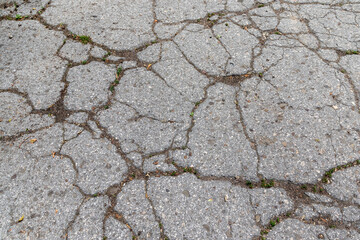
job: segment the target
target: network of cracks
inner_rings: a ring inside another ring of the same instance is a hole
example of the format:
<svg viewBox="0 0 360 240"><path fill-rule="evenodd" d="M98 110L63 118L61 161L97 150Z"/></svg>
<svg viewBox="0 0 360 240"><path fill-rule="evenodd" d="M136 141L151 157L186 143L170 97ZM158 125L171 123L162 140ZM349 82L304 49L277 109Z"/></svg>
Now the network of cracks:
<svg viewBox="0 0 360 240"><path fill-rule="evenodd" d="M93 0L23 1L0 1L0 210L2 217L0 239L277 239L360 239L360 113L359 102L360 80L360 4L354 0L196 0L192 1L136 0L97 1Z"/></svg>

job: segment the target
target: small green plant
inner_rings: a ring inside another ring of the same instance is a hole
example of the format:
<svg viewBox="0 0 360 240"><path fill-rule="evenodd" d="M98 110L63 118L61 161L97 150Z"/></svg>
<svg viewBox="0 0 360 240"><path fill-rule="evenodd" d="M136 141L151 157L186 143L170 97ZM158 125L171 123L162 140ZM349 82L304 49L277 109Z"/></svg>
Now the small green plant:
<svg viewBox="0 0 360 240"><path fill-rule="evenodd" d="M92 197L97 197L99 195L96 193L92 195L94 196Z"/></svg>
<svg viewBox="0 0 360 240"><path fill-rule="evenodd" d="M112 93L115 89L115 86L113 85L111 85L109 89Z"/></svg>
<svg viewBox="0 0 360 240"><path fill-rule="evenodd" d="M358 55L359 53L359 51L355 50L347 50L345 53L345 54L350 55Z"/></svg>
<svg viewBox="0 0 360 240"><path fill-rule="evenodd" d="M246 184L249 188L253 188L253 185L251 181L247 180L246 183Z"/></svg>
<svg viewBox="0 0 360 240"><path fill-rule="evenodd" d="M307 188L307 186L306 185L302 185L301 188L302 189L306 190Z"/></svg>
<svg viewBox="0 0 360 240"><path fill-rule="evenodd" d="M291 215L291 212L287 212L286 215L288 217L292 216Z"/></svg>
<svg viewBox="0 0 360 240"><path fill-rule="evenodd" d="M15 19L17 20L21 20L23 18L20 14L16 14Z"/></svg>
<svg viewBox="0 0 360 240"><path fill-rule="evenodd" d="M196 174L196 172L193 168L189 167L186 167L182 170L185 172L192 173Z"/></svg>
<svg viewBox="0 0 360 240"><path fill-rule="evenodd" d="M226 24L224 25L228 27L230 25L228 23L224 23Z"/></svg>
<svg viewBox="0 0 360 240"><path fill-rule="evenodd" d="M104 106L105 109L109 109L109 106L107 105Z"/></svg>
<svg viewBox="0 0 360 240"><path fill-rule="evenodd" d="M277 224L276 223L274 220L270 220L270 226L273 227Z"/></svg>
<svg viewBox="0 0 360 240"><path fill-rule="evenodd" d="M277 31L273 34L280 35L282 34L278 31Z"/></svg>
<svg viewBox="0 0 360 240"><path fill-rule="evenodd" d="M346 70L344 69L339 70L343 73L346 73Z"/></svg>
<svg viewBox="0 0 360 240"><path fill-rule="evenodd" d="M260 4L259 3L258 8L264 7L266 5L262 4Z"/></svg>
<svg viewBox="0 0 360 240"><path fill-rule="evenodd" d="M160 222L159 224L159 228L162 228L162 224Z"/></svg>
<svg viewBox="0 0 360 240"><path fill-rule="evenodd" d="M332 177L332 173L336 172L335 171L335 168L330 169L329 171L325 172L325 177L327 178L331 178Z"/></svg>
<svg viewBox="0 0 360 240"><path fill-rule="evenodd" d="M121 67L117 68L117 75L119 76L120 75L122 71L122 67L120 66Z"/></svg>
<svg viewBox="0 0 360 240"><path fill-rule="evenodd" d="M313 192L317 192L317 187L315 185L313 188Z"/></svg>
<svg viewBox="0 0 360 240"><path fill-rule="evenodd" d="M190 115L192 118L194 116L194 112L191 112Z"/></svg>
<svg viewBox="0 0 360 240"><path fill-rule="evenodd" d="M261 79L263 77L263 73L259 73L258 75Z"/></svg>
<svg viewBox="0 0 360 240"><path fill-rule="evenodd" d="M90 42L91 40L89 36L81 35L82 36L77 36L78 39L84 44L86 44Z"/></svg>
<svg viewBox="0 0 360 240"><path fill-rule="evenodd" d="M85 60L80 63L84 65L88 62L86 60Z"/></svg>
<svg viewBox="0 0 360 240"><path fill-rule="evenodd" d="M171 174L171 176L176 176L176 172L174 170Z"/></svg>
<svg viewBox="0 0 360 240"><path fill-rule="evenodd" d="M199 100L198 102L195 103L195 106L199 106L200 104Z"/></svg>
<svg viewBox="0 0 360 240"><path fill-rule="evenodd" d="M264 179L262 179L261 182L261 187L266 188L270 188L274 186L274 181L272 180L268 181L268 182Z"/></svg>

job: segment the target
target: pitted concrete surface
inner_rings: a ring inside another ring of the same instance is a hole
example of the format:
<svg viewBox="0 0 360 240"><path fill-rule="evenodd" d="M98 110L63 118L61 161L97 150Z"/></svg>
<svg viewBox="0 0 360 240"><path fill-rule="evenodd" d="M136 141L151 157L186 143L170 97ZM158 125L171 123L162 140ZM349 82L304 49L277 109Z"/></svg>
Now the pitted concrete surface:
<svg viewBox="0 0 360 240"><path fill-rule="evenodd" d="M275 239L346 239L360 240L360 0L121 0L108 1L102 0L0 0L0 239L185 239Z"/></svg>

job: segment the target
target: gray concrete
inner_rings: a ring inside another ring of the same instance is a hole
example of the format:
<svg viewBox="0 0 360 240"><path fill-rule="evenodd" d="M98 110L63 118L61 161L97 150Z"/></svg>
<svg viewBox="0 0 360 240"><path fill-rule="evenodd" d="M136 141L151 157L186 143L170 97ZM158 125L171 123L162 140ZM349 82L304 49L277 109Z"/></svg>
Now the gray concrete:
<svg viewBox="0 0 360 240"><path fill-rule="evenodd" d="M360 13L359 0L124 0L0 0L0 217L0 239L213 239L360 239Z"/></svg>

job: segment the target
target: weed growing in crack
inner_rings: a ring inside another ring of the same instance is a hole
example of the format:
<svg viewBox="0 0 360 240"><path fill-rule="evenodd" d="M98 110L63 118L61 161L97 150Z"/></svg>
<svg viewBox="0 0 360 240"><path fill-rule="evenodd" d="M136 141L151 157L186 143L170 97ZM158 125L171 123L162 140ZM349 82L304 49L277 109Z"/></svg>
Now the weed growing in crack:
<svg viewBox="0 0 360 240"><path fill-rule="evenodd" d="M122 67L121 66L117 69L116 73L116 77L114 81L115 82L112 82L110 87L109 88L109 89L112 93L115 89L115 85L116 87L119 83L120 75L122 71Z"/></svg>
<svg viewBox="0 0 360 240"><path fill-rule="evenodd" d="M78 36L78 39L84 44L86 44L90 42L91 40L89 36L81 35L82 36Z"/></svg>
<svg viewBox="0 0 360 240"><path fill-rule="evenodd" d="M22 16L20 14L16 14L15 19L18 20L22 19Z"/></svg>
<svg viewBox="0 0 360 240"><path fill-rule="evenodd" d="M82 35L78 35L71 33L70 33L72 37L74 40L78 40L82 43L84 44L88 44L91 40L92 39L88 36Z"/></svg>
<svg viewBox="0 0 360 240"><path fill-rule="evenodd" d="M278 31L277 31L273 34L280 35L282 34Z"/></svg>
<svg viewBox="0 0 360 240"><path fill-rule="evenodd" d="M271 228L275 226L276 226L276 222L274 220L270 220L270 223L269 223L271 227Z"/></svg>
<svg viewBox="0 0 360 240"><path fill-rule="evenodd" d="M80 63L84 65L88 62L86 60L85 60Z"/></svg>
<svg viewBox="0 0 360 240"><path fill-rule="evenodd" d="M182 170L185 172L196 174L196 170L194 168L188 167L186 167Z"/></svg>
<svg viewBox="0 0 360 240"><path fill-rule="evenodd" d="M302 185L301 188L302 189L306 190L307 188L307 186L306 185Z"/></svg>
<svg viewBox="0 0 360 240"><path fill-rule="evenodd" d="M268 182L264 179L262 179L261 182L261 187L265 188L269 188L274 187L274 181L272 180L268 181Z"/></svg>
<svg viewBox="0 0 360 240"><path fill-rule="evenodd" d="M258 75L261 79L263 77L263 73L259 73Z"/></svg>
<svg viewBox="0 0 360 240"><path fill-rule="evenodd" d="M356 160L356 161L341 165L338 166L329 170L326 172L325 173L322 179L322 182L325 183L329 183L329 182L331 178L333 173L337 171L358 165L360 165L360 159ZM320 188L319 191L322 192L323 190L324 189Z"/></svg>
<svg viewBox="0 0 360 240"><path fill-rule="evenodd" d="M109 107L110 106L106 105L105 104L104 109L109 109Z"/></svg>
<svg viewBox="0 0 360 240"><path fill-rule="evenodd" d="M171 176L176 176L177 173L174 171L171 173Z"/></svg>
<svg viewBox="0 0 360 240"><path fill-rule="evenodd" d="M194 116L194 112L191 112L190 115L192 118Z"/></svg>
<svg viewBox="0 0 360 240"><path fill-rule="evenodd" d="M259 3L258 8L264 7L266 5L262 4L260 4Z"/></svg>
<svg viewBox="0 0 360 240"><path fill-rule="evenodd" d="M247 179L246 184L251 190L253 187L253 185L251 181L248 180Z"/></svg>
<svg viewBox="0 0 360 240"><path fill-rule="evenodd" d="M119 77L122 71L122 67L120 66L117 70L117 74Z"/></svg>
<svg viewBox="0 0 360 240"><path fill-rule="evenodd" d="M350 55L358 55L359 53L359 51L355 50L347 50L345 53L345 54Z"/></svg>

